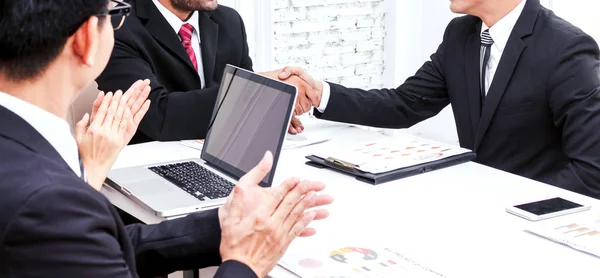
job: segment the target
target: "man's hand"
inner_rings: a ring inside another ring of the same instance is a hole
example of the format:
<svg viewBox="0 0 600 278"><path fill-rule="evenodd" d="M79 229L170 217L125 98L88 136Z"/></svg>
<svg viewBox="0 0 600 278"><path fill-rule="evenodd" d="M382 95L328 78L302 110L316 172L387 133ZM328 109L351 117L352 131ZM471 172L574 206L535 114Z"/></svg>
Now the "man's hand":
<svg viewBox="0 0 600 278"><path fill-rule="evenodd" d="M297 67L286 67L279 71L277 78L285 82L295 82L294 79L296 77L300 79L307 85L312 89L310 90L305 90L304 101L307 101L311 104L307 107L302 105L303 112L299 114L296 110L296 115L300 115L309 111L311 107L309 106L319 107L321 102L323 90L323 85L321 81L314 80L314 78L301 68ZM299 98L301 97L299 93Z"/></svg>
<svg viewBox="0 0 600 278"><path fill-rule="evenodd" d="M128 144L141 120L149 109L150 101L146 100L148 92L142 85L149 83L140 81L142 83L137 83L128 91L129 95L123 95L120 90L115 94L109 93L105 95L101 91L94 103L93 114L93 120L88 113L83 118L76 126L76 139L88 182L96 191L100 189L107 175L121 150ZM135 114L131 112L132 108L136 110ZM143 99L142 101L138 103L139 99Z"/></svg>
<svg viewBox="0 0 600 278"><path fill-rule="evenodd" d="M147 111L150 103L146 101L151 89L150 84L150 80L146 79L147 80L139 80L132 85L124 94L124 95L128 97L127 106L133 116L133 122L128 123L128 129L126 130L124 139L128 143L136 133L138 125ZM104 94L101 91L97 98L94 102L90 121L93 121L98 110L103 101ZM139 112L145 109L143 113ZM147 103L148 107L144 107Z"/></svg>
<svg viewBox="0 0 600 278"><path fill-rule="evenodd" d="M293 134L297 134L303 132L304 128L304 127L301 121L295 116L293 116L289 127L289 133Z"/></svg>
<svg viewBox="0 0 600 278"><path fill-rule="evenodd" d="M298 76L296 76L292 73L298 72L299 72L298 68L290 68L295 71L287 70L291 73L282 74L285 69L262 73L261 74L268 77L282 81L296 87L298 90L298 94L296 104L294 110L294 114L298 116L308 112L312 107L310 99L307 97L318 94L314 91L318 89L312 84L302 79ZM280 77L285 76L285 79ZM304 75L308 75L305 72Z"/></svg>
<svg viewBox="0 0 600 278"><path fill-rule="evenodd" d="M268 188L262 188L258 184L271 169L273 159L271 154L267 153L261 162L257 166L241 179L224 206L219 209L219 216L222 232L222 237L220 251L223 261L233 260L241 262L248 266L260 277L265 277L273 268L281 258L291 242L298 236L310 236L315 234L316 230L307 228L311 221L325 218L329 215L327 210L323 209L307 212L307 209L332 203L333 199L328 196L318 196L316 192L323 190L326 185L308 181L300 181L294 178L287 180L278 187Z"/></svg>

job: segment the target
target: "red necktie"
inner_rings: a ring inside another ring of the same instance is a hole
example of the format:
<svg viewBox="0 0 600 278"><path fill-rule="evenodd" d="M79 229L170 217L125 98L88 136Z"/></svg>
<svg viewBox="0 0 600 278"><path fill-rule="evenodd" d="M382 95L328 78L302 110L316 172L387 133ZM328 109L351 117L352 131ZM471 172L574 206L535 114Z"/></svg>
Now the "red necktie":
<svg viewBox="0 0 600 278"><path fill-rule="evenodd" d="M194 27L190 24L183 24L178 34L182 40L182 44L188 55L196 71L198 71L198 66L196 58L195 53L192 46L192 36L194 29Z"/></svg>

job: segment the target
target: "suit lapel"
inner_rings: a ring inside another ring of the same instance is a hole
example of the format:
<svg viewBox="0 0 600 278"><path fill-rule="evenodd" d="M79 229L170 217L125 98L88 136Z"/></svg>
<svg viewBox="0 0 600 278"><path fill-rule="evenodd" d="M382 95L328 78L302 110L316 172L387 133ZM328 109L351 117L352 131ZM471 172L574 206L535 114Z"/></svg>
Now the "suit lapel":
<svg viewBox="0 0 600 278"><path fill-rule="evenodd" d="M480 82L479 80L480 64L480 37L477 31L479 28L478 26L475 31L470 35L465 46L466 60L467 92L467 96L470 108L472 128L474 135L480 120L481 112Z"/></svg>
<svg viewBox="0 0 600 278"><path fill-rule="evenodd" d="M206 86L211 86L216 84L212 84L214 77L216 60L218 45L218 41L219 27L210 17L213 12L199 12L199 23L201 31L200 30L202 56L204 72L205 79L207 83Z"/></svg>
<svg viewBox="0 0 600 278"><path fill-rule="evenodd" d="M541 9L541 5L538 0L528 0L510 36L499 63L498 68L494 76L486 98L485 104L482 111L481 119L476 130L476 137L474 149L477 150L481 144L489 128L491 122L510 82L516 67L524 50L526 49L527 45L524 39L532 34L538 14Z"/></svg>
<svg viewBox="0 0 600 278"><path fill-rule="evenodd" d="M182 45L178 35L156 7L154 5L152 1L148 0L137 0L137 16L141 19L143 19L142 22L146 22L145 27L148 32L161 44L170 52L188 66L190 70L197 72L192 64L190 59Z"/></svg>
<svg viewBox="0 0 600 278"><path fill-rule="evenodd" d="M505 48L491 85L489 89L483 109L481 119L476 134L475 149L478 148L493 118L497 108L500 103L514 72L516 66L526 46L519 37L514 39L512 35Z"/></svg>

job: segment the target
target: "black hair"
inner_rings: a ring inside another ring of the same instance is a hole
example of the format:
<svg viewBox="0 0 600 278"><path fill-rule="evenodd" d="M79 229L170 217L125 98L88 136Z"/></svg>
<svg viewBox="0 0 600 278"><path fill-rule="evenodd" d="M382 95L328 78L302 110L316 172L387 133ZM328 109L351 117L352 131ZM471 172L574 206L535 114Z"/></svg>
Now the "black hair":
<svg viewBox="0 0 600 278"><path fill-rule="evenodd" d="M30 80L40 75L57 57L63 49L68 38L73 35L82 24L92 16L99 14L107 9L108 0L0 0L0 71L9 79L17 81Z"/></svg>

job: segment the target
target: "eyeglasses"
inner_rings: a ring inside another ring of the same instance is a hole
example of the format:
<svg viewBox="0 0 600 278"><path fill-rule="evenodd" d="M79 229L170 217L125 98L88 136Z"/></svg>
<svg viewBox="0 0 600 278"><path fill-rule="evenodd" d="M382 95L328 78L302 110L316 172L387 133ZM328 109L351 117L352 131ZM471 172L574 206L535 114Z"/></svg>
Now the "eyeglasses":
<svg viewBox="0 0 600 278"><path fill-rule="evenodd" d="M98 16L110 16L111 23L115 31L122 27L126 17L130 14L131 10L131 5L121 0L110 0L109 6L107 10L97 15Z"/></svg>

